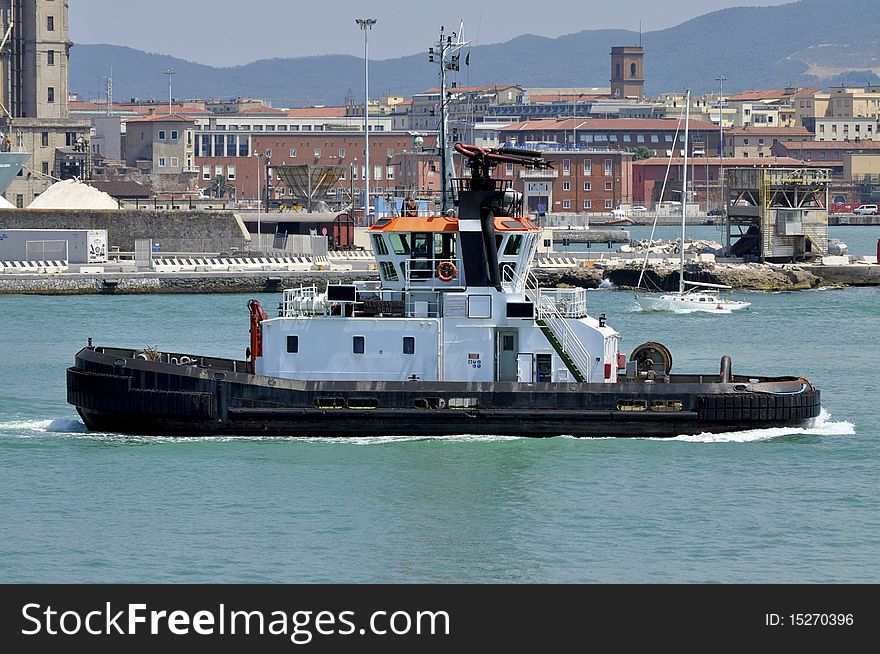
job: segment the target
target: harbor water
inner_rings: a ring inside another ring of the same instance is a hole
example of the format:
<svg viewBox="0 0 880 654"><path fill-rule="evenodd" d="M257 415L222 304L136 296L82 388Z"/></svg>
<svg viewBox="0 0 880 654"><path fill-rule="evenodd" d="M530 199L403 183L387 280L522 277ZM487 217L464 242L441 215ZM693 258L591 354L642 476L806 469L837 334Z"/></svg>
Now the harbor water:
<svg viewBox="0 0 880 654"><path fill-rule="evenodd" d="M838 240L848 245L848 254L854 256L876 256L878 240L880 240L880 226L830 226L829 231L829 238ZM723 245L725 237L725 228L719 225L688 225L686 231L686 239L714 241ZM609 249L605 243L592 244L589 249L584 243L572 243L566 247L560 243L556 246L560 253L583 251L595 252L597 256L603 254L610 257L620 245L615 244ZM654 233L654 240L676 240L680 238L681 230L680 225L658 225ZM629 233L632 241L645 240L651 237L652 226L648 224L626 226L622 228ZM564 238L564 232L558 231L557 239ZM594 229L605 230L606 226L599 224ZM736 240L738 234L735 230L732 234L732 241Z"/></svg>
<svg viewBox="0 0 880 654"><path fill-rule="evenodd" d="M466 436L437 439L378 438L318 439L170 439L86 433L73 408L65 403L65 369L90 336L97 345L141 346L243 358L248 336L247 296L156 296L0 297L0 329L4 344L0 365L0 497L4 538L0 540L0 582L795 582L880 582L879 415L876 384L880 289L868 288L785 293L731 293L752 303L751 309L730 316L642 314L630 293L608 290L590 292L590 311L623 333L626 351L652 339L671 347L677 371L715 373L722 355L731 354L735 373L807 375L823 392L824 415L808 429L779 429L661 440L482 438ZM257 296L267 308L277 305L280 295Z"/></svg>

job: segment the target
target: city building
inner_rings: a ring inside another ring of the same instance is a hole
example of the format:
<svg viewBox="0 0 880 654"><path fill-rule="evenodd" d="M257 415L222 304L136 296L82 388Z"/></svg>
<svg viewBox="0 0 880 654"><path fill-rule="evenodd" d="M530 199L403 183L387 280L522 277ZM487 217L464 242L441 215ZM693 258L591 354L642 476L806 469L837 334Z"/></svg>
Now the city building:
<svg viewBox="0 0 880 654"><path fill-rule="evenodd" d="M816 162L821 163L823 167L830 169L835 177L844 180L844 162L847 155L858 154L871 154L880 153L880 142L867 140L859 141L817 141L812 140L796 142L781 141L772 147L773 156L791 157L806 162Z"/></svg>
<svg viewBox="0 0 880 654"><path fill-rule="evenodd" d="M549 213L608 214L619 206L632 204L632 153L610 149L579 150L545 149L542 154L551 164L553 168L542 170L533 170L517 168L511 164L503 164L497 168L496 177L503 181L509 181L512 188L523 193L525 206L530 213L538 215Z"/></svg>
<svg viewBox="0 0 880 654"><path fill-rule="evenodd" d="M25 207L58 179L87 178L90 173L90 123L70 118L68 110L69 87L68 72L70 43L68 25L68 2L58 0L0 0L0 33L6 37L4 49L0 58L0 101L7 111L0 117L3 149L32 153L31 161L5 191L5 197L19 207Z"/></svg>
<svg viewBox="0 0 880 654"><path fill-rule="evenodd" d="M123 156L127 165L149 176L154 194L182 192L196 192L197 170L195 160L194 120L177 114L156 114L127 120L123 146Z"/></svg>
<svg viewBox="0 0 880 654"><path fill-rule="evenodd" d="M670 119L586 119L534 120L511 124L498 130L500 144L519 147L547 147L594 148L635 151L639 148L646 148L660 155L669 156L677 150L683 153L684 127L678 120ZM720 143L718 126L701 121L690 120L691 153L697 156L717 151Z"/></svg>
<svg viewBox="0 0 880 654"><path fill-rule="evenodd" d="M618 46L611 49L611 98L616 99L629 99L640 101L645 97L644 90L645 81L644 70L644 49L640 46Z"/></svg>
<svg viewBox="0 0 880 654"><path fill-rule="evenodd" d="M235 190L237 200L255 200L261 196L277 201L290 200L293 196L290 189L282 185L272 171L272 165L306 164L342 167L340 182L328 190L328 197L335 199L358 195L362 190L365 171L363 131L271 134L250 135L247 150L243 147L233 151L225 150L222 156L197 154L196 163L199 170L199 186L206 189L216 177L223 177ZM370 136L370 155L372 174L370 189L372 194L380 195L403 192L435 193L440 189L439 159L436 154L434 135L428 138L397 132L376 133Z"/></svg>
<svg viewBox="0 0 880 654"><path fill-rule="evenodd" d="M814 137L810 131L803 127L773 127L767 126L761 127L752 126L748 127L737 127L724 130L724 156L735 158L758 158L772 156L788 156L786 155L774 155L771 151L774 145L780 142L812 141Z"/></svg>
<svg viewBox="0 0 880 654"><path fill-rule="evenodd" d="M880 124L876 117L823 117L814 119L815 141L841 141L880 140Z"/></svg>
<svg viewBox="0 0 880 654"><path fill-rule="evenodd" d="M815 132L814 124L817 119L824 118L850 118L871 117L876 119L880 118L880 86L856 87L840 86L830 88L825 91L819 91L808 89L795 95L793 99L797 124L806 127Z"/></svg>

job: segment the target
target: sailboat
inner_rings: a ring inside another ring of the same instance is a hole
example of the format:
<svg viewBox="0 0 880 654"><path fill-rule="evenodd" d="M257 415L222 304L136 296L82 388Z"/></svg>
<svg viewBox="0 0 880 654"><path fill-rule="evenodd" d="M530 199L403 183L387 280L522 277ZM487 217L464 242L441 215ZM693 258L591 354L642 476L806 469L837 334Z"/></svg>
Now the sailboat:
<svg viewBox="0 0 880 654"><path fill-rule="evenodd" d="M749 302L732 300L721 297L718 291L732 288L724 285L687 281L684 276L686 215L687 207L687 181L689 138L689 122L690 90L686 92L685 109L685 123L682 195L682 213L680 245L679 290L659 295L636 296L643 311L660 311L682 313L702 312L706 313L727 314L750 306Z"/></svg>

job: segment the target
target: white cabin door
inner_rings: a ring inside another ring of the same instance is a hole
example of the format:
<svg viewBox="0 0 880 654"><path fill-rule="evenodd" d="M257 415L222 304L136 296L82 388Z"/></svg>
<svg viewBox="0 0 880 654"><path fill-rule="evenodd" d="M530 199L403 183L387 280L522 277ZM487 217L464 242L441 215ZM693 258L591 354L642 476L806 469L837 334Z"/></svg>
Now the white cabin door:
<svg viewBox="0 0 880 654"><path fill-rule="evenodd" d="M518 375L518 364L517 360L518 348L518 330L498 330L496 347L497 355L497 372L496 377L497 381L506 381L513 382L517 381Z"/></svg>
<svg viewBox="0 0 880 654"><path fill-rule="evenodd" d="M534 380L534 368L533 364L534 360L533 354L529 353L520 353L517 357L518 372L517 381L524 383L532 383Z"/></svg>

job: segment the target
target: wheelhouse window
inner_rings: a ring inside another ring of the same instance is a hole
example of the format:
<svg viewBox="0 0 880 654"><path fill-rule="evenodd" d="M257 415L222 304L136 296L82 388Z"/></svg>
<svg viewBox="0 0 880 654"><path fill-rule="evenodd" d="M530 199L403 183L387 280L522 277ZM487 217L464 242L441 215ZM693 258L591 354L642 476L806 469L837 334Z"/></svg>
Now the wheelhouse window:
<svg viewBox="0 0 880 654"><path fill-rule="evenodd" d="M380 264L380 273L384 281L389 282L395 282L399 281L399 278L392 262L388 261L382 261Z"/></svg>
<svg viewBox="0 0 880 654"><path fill-rule="evenodd" d="M518 256L521 252L523 241L523 235L510 235L508 238L504 251L504 256Z"/></svg>
<svg viewBox="0 0 880 654"><path fill-rule="evenodd" d="M391 234L390 239L392 248L396 254L409 254L410 251L408 235L404 234Z"/></svg>
<svg viewBox="0 0 880 654"><path fill-rule="evenodd" d="M294 354L298 353L299 349L299 337L295 335L287 336L287 352Z"/></svg>
<svg viewBox="0 0 880 654"><path fill-rule="evenodd" d="M373 235L373 241L375 253L378 255L384 256L388 254L388 249L383 236L381 235Z"/></svg>
<svg viewBox="0 0 880 654"><path fill-rule="evenodd" d="M365 337L361 336L353 336L353 348L352 350L354 354L365 354Z"/></svg>
<svg viewBox="0 0 880 654"><path fill-rule="evenodd" d="M408 336L403 338L403 355L411 355L415 354L415 337Z"/></svg>

